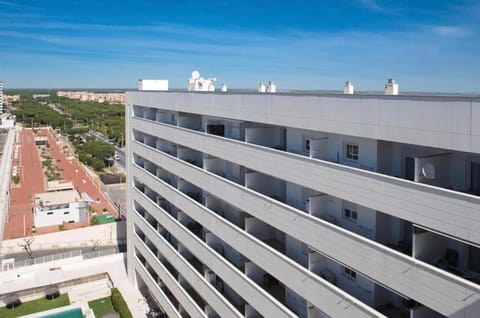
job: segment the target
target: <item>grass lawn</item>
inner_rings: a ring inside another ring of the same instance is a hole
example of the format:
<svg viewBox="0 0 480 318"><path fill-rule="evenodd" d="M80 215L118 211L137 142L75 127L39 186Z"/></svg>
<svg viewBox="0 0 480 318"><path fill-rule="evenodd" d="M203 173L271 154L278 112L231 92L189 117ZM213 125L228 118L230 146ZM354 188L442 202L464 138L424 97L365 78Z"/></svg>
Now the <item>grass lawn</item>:
<svg viewBox="0 0 480 318"><path fill-rule="evenodd" d="M103 298L88 302L89 307L93 310L96 317L103 317L104 314L115 311L111 301L111 297L105 297L107 298Z"/></svg>
<svg viewBox="0 0 480 318"><path fill-rule="evenodd" d="M97 215L96 218L98 222L98 224L102 224L111 223L115 222L115 218L110 214L104 214L100 215Z"/></svg>
<svg viewBox="0 0 480 318"><path fill-rule="evenodd" d="M19 317L30 314L52 309L69 305L70 301L67 294L61 294L58 298L51 300L44 298L23 303L13 309L8 309L5 307L0 308L0 317L5 318L10 318Z"/></svg>

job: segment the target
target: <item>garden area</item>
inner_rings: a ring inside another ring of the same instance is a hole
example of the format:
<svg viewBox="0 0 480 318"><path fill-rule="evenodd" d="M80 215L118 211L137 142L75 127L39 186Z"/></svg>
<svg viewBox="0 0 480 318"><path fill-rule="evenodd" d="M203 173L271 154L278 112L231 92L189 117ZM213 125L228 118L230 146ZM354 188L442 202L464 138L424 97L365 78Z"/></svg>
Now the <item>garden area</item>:
<svg viewBox="0 0 480 318"><path fill-rule="evenodd" d="M38 148L40 155L43 170L44 174L49 182L59 180L61 176L60 172L50 153L50 152L46 146L39 146Z"/></svg>
<svg viewBox="0 0 480 318"><path fill-rule="evenodd" d="M0 308L0 318L14 318L45 311L70 305L70 300L67 294L56 294L55 297L46 297L39 299L22 303L18 298L14 299L12 297L12 302L6 307ZM114 318L117 313L119 318L131 318L133 317L123 297L117 288L111 288L111 296L95 300L88 302L89 307L93 310L95 317L100 318L109 316Z"/></svg>
<svg viewBox="0 0 480 318"><path fill-rule="evenodd" d="M123 297L117 288L112 288L112 296L88 302L89 306L93 311L96 317L105 317L107 314L117 312L121 318L131 318L133 317Z"/></svg>
<svg viewBox="0 0 480 318"><path fill-rule="evenodd" d="M46 297L39 299L23 303L17 301L13 306L9 306L0 308L0 318L8 318L21 317L30 314L44 311L49 310L56 308L70 305L70 301L67 294L62 294L55 298L51 299L47 299Z"/></svg>

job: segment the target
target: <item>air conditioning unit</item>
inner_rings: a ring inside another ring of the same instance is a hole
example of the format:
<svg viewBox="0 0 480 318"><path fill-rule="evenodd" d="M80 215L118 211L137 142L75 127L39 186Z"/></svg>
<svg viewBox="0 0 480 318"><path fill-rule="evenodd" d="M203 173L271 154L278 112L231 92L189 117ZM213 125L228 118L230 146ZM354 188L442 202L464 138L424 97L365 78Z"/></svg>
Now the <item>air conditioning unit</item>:
<svg viewBox="0 0 480 318"><path fill-rule="evenodd" d="M323 270L320 275L320 277L321 277L327 281L334 285L336 285L336 276L335 274L328 270Z"/></svg>

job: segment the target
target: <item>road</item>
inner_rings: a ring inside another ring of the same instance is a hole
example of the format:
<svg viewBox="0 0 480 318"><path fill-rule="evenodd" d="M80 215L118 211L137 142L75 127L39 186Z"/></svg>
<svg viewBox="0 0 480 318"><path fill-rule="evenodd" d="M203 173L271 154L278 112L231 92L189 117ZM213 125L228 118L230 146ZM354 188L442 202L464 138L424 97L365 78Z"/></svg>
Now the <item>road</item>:
<svg viewBox="0 0 480 318"><path fill-rule="evenodd" d="M120 170L125 170L125 148L118 147L117 145L113 143L101 134L95 131L91 130L88 133L90 136L95 137L97 141L101 141L109 144L114 145L116 153L118 154L120 158L116 163L116 164L120 166Z"/></svg>
<svg viewBox="0 0 480 318"><path fill-rule="evenodd" d="M119 147L106 138L101 134L95 131L91 130L87 133L91 136L95 137L96 139L97 140L102 141L106 143L114 145L117 153L120 157L120 159L116 162L121 166L121 170L125 171L125 148L123 148ZM64 115L65 113L54 104L50 103L49 102L48 106L59 113L60 114Z"/></svg>
<svg viewBox="0 0 480 318"><path fill-rule="evenodd" d="M123 169L124 170L125 170L126 158L125 152L126 148L122 148L115 146L116 151L120 158L117 162Z"/></svg>
<svg viewBox="0 0 480 318"><path fill-rule="evenodd" d="M126 216L126 186L125 182L120 184L102 185L102 191L104 191L114 203L117 207L120 207L120 216Z"/></svg>
<svg viewBox="0 0 480 318"><path fill-rule="evenodd" d="M49 103L48 106L52 109L56 111L60 114L64 115L65 113L56 106L55 104Z"/></svg>

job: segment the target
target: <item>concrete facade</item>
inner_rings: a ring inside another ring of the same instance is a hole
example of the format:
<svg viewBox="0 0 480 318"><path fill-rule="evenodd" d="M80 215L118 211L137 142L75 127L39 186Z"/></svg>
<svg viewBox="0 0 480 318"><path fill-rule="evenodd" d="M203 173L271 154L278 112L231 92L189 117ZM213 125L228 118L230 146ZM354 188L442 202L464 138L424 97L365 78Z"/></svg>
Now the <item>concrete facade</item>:
<svg viewBox="0 0 480 318"><path fill-rule="evenodd" d="M417 96L223 93L164 92L127 92L128 176L128 270L131 281L150 293L171 317L187 313L191 316L374 317L382 316L413 317L476 317L480 309L480 156L479 122L480 98L472 96Z"/></svg>

